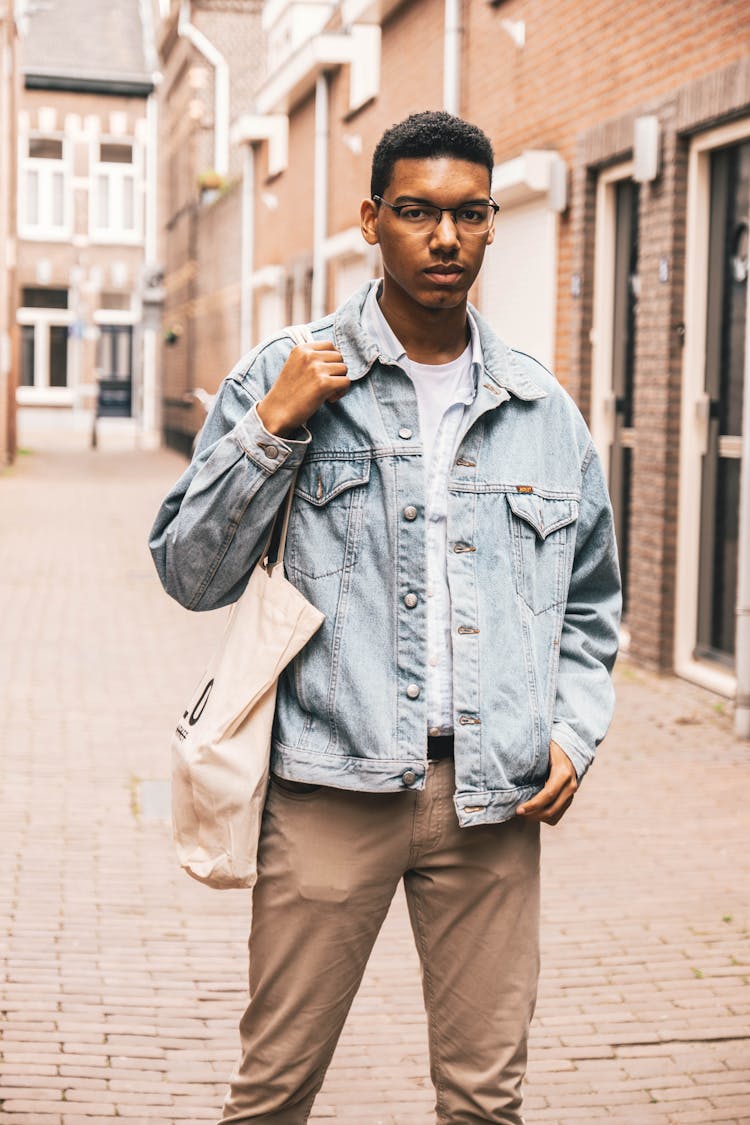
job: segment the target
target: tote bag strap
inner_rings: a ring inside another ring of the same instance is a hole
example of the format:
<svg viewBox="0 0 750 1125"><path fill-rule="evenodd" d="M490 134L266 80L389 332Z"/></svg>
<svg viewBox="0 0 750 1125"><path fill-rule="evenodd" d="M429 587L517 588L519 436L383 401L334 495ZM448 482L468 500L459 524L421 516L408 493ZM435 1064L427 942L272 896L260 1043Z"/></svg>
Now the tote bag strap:
<svg viewBox="0 0 750 1125"><path fill-rule="evenodd" d="M269 574L278 563L283 561L290 517L297 477L299 470L299 465L291 481L283 509L279 509L272 523L267 541L261 556L261 563ZM295 346L312 341L313 337L306 324L288 327L287 332L294 342ZM270 555L280 516L282 520L274 561L270 561Z"/></svg>

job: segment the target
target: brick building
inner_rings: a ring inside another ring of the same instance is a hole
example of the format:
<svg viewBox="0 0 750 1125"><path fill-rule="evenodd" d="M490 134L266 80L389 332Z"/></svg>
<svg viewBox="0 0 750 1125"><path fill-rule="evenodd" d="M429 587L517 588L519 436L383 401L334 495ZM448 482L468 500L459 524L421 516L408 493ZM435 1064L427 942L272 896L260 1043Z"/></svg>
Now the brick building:
<svg viewBox="0 0 750 1125"><path fill-rule="evenodd" d="M167 443L188 452L205 412L193 393L196 388L214 390L222 373L234 364L240 345L240 232L242 224L242 151L230 142L231 118L247 111L262 74L263 58L260 0L173 0L164 4L158 39L162 76L160 87L160 188L165 298L163 314L163 427Z"/></svg>
<svg viewBox="0 0 750 1125"><path fill-rule="evenodd" d="M17 402L27 415L47 408L88 419L95 406L128 441L158 442L156 366L158 324L148 322L157 279L154 272L157 257L154 70L156 61L149 4L118 0L103 5L93 0L50 0L27 10L22 46L23 80L18 127L18 232L17 317L20 339Z"/></svg>
<svg viewBox="0 0 750 1125"><path fill-rule="evenodd" d="M13 0L0 0L0 465L13 459L16 448L15 421L15 357L16 347L15 316L16 154L16 125L18 98L18 37Z"/></svg>
<svg viewBox="0 0 750 1125"><path fill-rule="evenodd" d="M370 152L385 126L415 110L446 106L485 128L497 154L492 190L502 209L474 301L503 337L550 365L587 415L608 471L626 582L626 639L635 658L656 669L672 669L729 697L738 696L738 725L750 734L750 464L746 351L748 227L750 208L750 10L742 0L660 4L526 0L341 0L268 0L263 6L266 70L247 113L233 106L231 139L242 154L242 176L202 268L221 269L225 293L202 294L190 331L202 336L200 322L231 315L219 348L195 349L191 379L212 389L243 348L281 324L325 312L378 268L358 232L358 204L368 189Z"/></svg>

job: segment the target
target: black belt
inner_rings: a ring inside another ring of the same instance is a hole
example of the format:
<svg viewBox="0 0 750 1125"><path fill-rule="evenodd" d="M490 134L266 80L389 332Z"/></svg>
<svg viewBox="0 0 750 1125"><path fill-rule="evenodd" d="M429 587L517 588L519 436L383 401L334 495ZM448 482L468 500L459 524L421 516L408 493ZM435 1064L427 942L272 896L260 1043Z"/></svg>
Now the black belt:
<svg viewBox="0 0 750 1125"><path fill-rule="evenodd" d="M447 734L449 735L428 736L427 745L427 756L428 760L452 759L454 755L454 734Z"/></svg>

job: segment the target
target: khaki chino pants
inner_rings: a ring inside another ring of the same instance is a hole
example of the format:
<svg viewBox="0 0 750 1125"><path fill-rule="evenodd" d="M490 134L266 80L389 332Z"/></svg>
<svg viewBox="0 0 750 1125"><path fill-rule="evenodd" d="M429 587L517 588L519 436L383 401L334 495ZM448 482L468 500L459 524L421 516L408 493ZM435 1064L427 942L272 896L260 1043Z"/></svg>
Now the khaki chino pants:
<svg viewBox="0 0 750 1125"><path fill-rule="evenodd" d="M301 1125L306 1122L398 883L403 877L411 922L421 963L437 1121L454 1125L523 1125L521 1083L525 1072L528 1029L535 1002L538 973L539 889L539 825L519 818L497 825L459 829L453 804L453 762L430 762L424 791L377 794L296 785L272 777L263 821L250 941L250 1001L240 1025L242 1054L225 1103L223 1123L262 1122L268 1125Z"/></svg>

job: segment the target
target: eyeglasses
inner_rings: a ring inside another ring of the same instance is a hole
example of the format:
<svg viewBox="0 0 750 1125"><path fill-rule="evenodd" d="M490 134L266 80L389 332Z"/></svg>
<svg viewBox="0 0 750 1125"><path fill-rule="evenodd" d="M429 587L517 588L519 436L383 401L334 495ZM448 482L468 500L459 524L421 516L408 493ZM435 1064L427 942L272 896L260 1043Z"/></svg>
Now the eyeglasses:
<svg viewBox="0 0 750 1125"><path fill-rule="evenodd" d="M495 216L500 209L499 205L491 199L487 202L468 202L456 208L442 208L431 204L415 201L397 205L392 204L379 195L373 195L373 201L384 204L399 218L404 230L422 234L431 234L441 222L444 213L451 215L459 234L466 236L483 234L490 230L494 223Z"/></svg>

